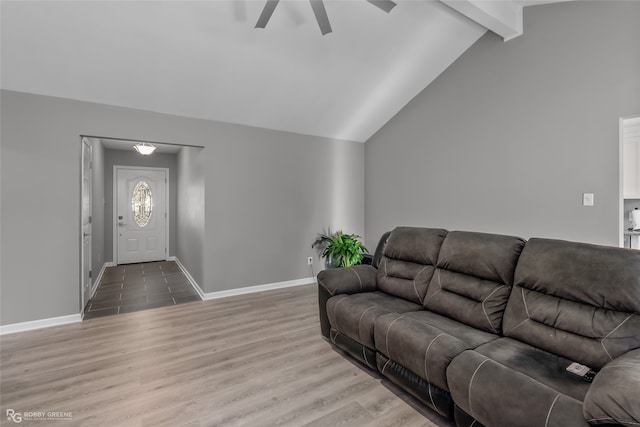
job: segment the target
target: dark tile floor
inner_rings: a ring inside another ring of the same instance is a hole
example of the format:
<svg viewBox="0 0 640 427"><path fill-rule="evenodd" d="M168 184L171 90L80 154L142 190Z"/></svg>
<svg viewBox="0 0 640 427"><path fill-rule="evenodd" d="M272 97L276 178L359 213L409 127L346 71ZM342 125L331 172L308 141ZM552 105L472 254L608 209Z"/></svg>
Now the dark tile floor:
<svg viewBox="0 0 640 427"><path fill-rule="evenodd" d="M161 261L146 263L121 265L113 267L106 267L95 294L85 308L84 319L125 313L201 300L183 273L174 261Z"/></svg>

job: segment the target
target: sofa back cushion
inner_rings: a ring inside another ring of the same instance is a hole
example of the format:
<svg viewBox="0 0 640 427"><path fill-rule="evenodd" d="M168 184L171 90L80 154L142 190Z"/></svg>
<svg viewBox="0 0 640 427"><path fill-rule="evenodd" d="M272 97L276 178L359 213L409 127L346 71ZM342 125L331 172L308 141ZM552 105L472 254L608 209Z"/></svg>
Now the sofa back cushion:
<svg viewBox="0 0 640 427"><path fill-rule="evenodd" d="M405 227L397 227L391 233L387 241L378 267L377 284L379 290L415 303L422 304L429 284L433 274L442 242L447 234L446 230L440 229Z"/></svg>
<svg viewBox="0 0 640 427"><path fill-rule="evenodd" d="M517 266L513 290L508 302L504 320L504 331L506 335L561 356L598 369L614 358L632 349L640 347L640 251L547 239L531 239L524 249Z"/></svg>
<svg viewBox="0 0 640 427"><path fill-rule="evenodd" d="M423 304L427 309L485 331L501 334L503 315L513 282L515 267L525 243L523 239L511 236L461 231L449 232L442 245L439 255L436 270Z"/></svg>
<svg viewBox="0 0 640 427"><path fill-rule="evenodd" d="M391 233L391 231L386 231L381 237L375 251L372 261L371 265L377 269L379 267L384 251L386 244Z"/></svg>

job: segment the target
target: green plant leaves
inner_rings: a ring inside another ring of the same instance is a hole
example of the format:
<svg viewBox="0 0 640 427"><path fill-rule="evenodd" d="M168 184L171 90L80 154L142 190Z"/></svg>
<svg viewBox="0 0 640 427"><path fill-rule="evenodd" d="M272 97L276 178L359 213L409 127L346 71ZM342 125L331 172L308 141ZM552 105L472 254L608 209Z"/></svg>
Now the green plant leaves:
<svg viewBox="0 0 640 427"><path fill-rule="evenodd" d="M342 267L349 267L357 264L362 260L363 256L369 250L358 240L360 236L353 234L345 234L341 231L338 231L332 235L322 235L321 239L326 245L321 255L326 258L332 257L337 266ZM314 245L319 242L317 240Z"/></svg>

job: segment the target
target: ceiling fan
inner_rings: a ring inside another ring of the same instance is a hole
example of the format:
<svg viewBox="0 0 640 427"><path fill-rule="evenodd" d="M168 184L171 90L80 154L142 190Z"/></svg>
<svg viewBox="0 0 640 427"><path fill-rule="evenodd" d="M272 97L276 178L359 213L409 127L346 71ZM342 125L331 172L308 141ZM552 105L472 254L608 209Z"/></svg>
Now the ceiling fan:
<svg viewBox="0 0 640 427"><path fill-rule="evenodd" d="M332 30L326 11L323 0L309 0L314 14L322 35L325 35L332 32ZM267 0L264 8L254 28L265 28L280 0ZM388 13L396 6L396 2L389 0L365 0Z"/></svg>

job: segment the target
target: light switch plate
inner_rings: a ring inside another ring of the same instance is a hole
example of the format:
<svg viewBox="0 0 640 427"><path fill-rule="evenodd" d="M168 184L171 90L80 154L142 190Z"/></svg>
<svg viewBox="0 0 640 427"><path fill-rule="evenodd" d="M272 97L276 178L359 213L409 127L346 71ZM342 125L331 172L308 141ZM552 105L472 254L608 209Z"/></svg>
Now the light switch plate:
<svg viewBox="0 0 640 427"><path fill-rule="evenodd" d="M594 193L583 193L583 206L594 206Z"/></svg>

